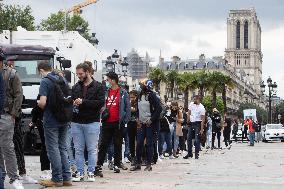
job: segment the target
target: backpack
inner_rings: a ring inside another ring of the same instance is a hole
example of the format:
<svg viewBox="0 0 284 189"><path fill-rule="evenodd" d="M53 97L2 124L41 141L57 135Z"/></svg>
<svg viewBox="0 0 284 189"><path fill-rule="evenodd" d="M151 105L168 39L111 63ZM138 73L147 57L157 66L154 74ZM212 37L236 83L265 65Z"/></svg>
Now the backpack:
<svg viewBox="0 0 284 189"><path fill-rule="evenodd" d="M65 124L71 121L72 117L73 109L72 103L72 99L70 95L70 88L68 84L65 81L63 77L59 76L59 79L55 79L49 75L46 77L54 83L54 89L50 99L48 99L50 111L51 111L57 121L62 124Z"/></svg>
<svg viewBox="0 0 284 189"><path fill-rule="evenodd" d="M252 127L257 133L258 129L258 126L254 121Z"/></svg>

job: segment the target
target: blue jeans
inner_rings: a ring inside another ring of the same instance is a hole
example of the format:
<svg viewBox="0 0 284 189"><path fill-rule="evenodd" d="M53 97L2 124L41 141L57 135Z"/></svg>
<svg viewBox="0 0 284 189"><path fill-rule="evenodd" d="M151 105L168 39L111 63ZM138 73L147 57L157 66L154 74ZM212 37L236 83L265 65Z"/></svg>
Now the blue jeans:
<svg viewBox="0 0 284 189"><path fill-rule="evenodd" d="M194 142L195 148L195 153L198 154L200 150L200 133L199 135L200 130L201 122L191 122L189 127L188 130L188 153L191 154L192 154L192 146L193 148L192 141L194 135L195 137L195 144Z"/></svg>
<svg viewBox="0 0 284 189"><path fill-rule="evenodd" d="M125 127L123 129L123 137L125 145L124 155L124 159L125 157L129 157L130 152L129 147L129 140L128 133L128 129L129 128Z"/></svg>
<svg viewBox="0 0 284 189"><path fill-rule="evenodd" d="M68 127L67 143L67 149L69 160L71 166L74 166L76 163L74 155L74 146L72 134L71 130L71 126Z"/></svg>
<svg viewBox="0 0 284 189"><path fill-rule="evenodd" d="M172 155L172 146L171 133L169 132L160 132L159 137L159 143L158 147L159 155L162 155L163 153L163 147L165 142L166 142L167 148L167 150L166 151L170 154L168 155Z"/></svg>
<svg viewBox="0 0 284 189"><path fill-rule="evenodd" d="M46 148L49 160L50 160L52 171L52 181L56 182L67 181L71 180L71 176L70 167L67 150L67 138L68 126L66 125L57 125L57 127L51 128L44 125L44 129L45 139Z"/></svg>
<svg viewBox="0 0 284 189"><path fill-rule="evenodd" d="M141 164L142 162L141 157L142 159L142 153L144 145L144 140L146 137L147 153L147 165L151 165L152 162L154 149L152 148L154 147L153 140L153 128L151 127L146 127L145 123L144 125L143 123L141 128L137 128L137 145L136 149L137 161L138 164Z"/></svg>
<svg viewBox="0 0 284 189"><path fill-rule="evenodd" d="M80 175L84 175L84 170L85 160L84 155L85 145L86 145L88 153L88 172L94 172L95 170L97 158L97 149L100 131L100 127L99 122L96 122L88 124L83 124L75 123L71 122L71 127L73 139L75 150L75 156L77 169L80 174Z"/></svg>
<svg viewBox="0 0 284 189"><path fill-rule="evenodd" d="M176 152L178 148L179 142L179 136L176 135L176 123L173 123L173 127L170 128L171 135L171 139L172 143L173 151Z"/></svg>
<svg viewBox="0 0 284 189"><path fill-rule="evenodd" d="M255 132L249 134L250 145L253 146L255 141Z"/></svg>

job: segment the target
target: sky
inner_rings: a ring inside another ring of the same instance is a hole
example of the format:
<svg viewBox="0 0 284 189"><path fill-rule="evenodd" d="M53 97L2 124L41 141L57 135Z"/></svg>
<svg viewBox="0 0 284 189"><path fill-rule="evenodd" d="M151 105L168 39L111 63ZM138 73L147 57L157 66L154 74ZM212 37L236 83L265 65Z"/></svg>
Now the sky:
<svg viewBox="0 0 284 189"><path fill-rule="evenodd" d="M224 56L224 52L227 43L226 20L230 9L240 9L255 8L262 28L263 75L263 80L267 80L268 76L278 83L278 95L284 98L284 59L282 55L284 48L284 0L99 0L99 2L84 8L82 16L89 22L91 31L97 33L97 37L100 42L97 48L102 52L102 56L107 57L113 53L113 49L118 49L124 56L134 47L142 57L148 52L151 57L157 62L161 50L163 57L169 60L172 56L177 55L183 59L192 58L198 58L202 52L209 58L213 56ZM47 18L51 13L55 13L59 10L68 8L86 0L3 0L4 3L9 4L31 5L37 24L43 19Z"/></svg>

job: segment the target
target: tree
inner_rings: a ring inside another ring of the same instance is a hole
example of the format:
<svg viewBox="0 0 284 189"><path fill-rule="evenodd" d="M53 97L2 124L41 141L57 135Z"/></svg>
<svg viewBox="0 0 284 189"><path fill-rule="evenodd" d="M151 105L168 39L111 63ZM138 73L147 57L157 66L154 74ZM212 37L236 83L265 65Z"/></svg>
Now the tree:
<svg viewBox="0 0 284 189"><path fill-rule="evenodd" d="M158 68L155 68L151 70L149 74L149 80L150 78L153 82L155 90L158 92L160 91L160 83L163 81L165 81L165 74L162 70Z"/></svg>
<svg viewBox="0 0 284 189"><path fill-rule="evenodd" d="M222 98L224 106L224 111L226 114L227 110L227 87L233 88L234 86L234 85L233 81L231 77L226 75L223 75L223 78L221 82L222 94Z"/></svg>
<svg viewBox="0 0 284 189"><path fill-rule="evenodd" d="M174 88L175 85L177 81L178 75L179 75L177 71L176 70L172 70L166 74L166 85L167 83L170 87L169 86L170 90L171 98L173 98Z"/></svg>
<svg viewBox="0 0 284 189"><path fill-rule="evenodd" d="M237 114L238 118L243 119L243 110L248 109L256 109L257 120L262 123L267 123L268 117L268 112L262 108L256 105L257 104L247 103L243 103L241 104L240 105L238 111L237 109Z"/></svg>
<svg viewBox="0 0 284 189"><path fill-rule="evenodd" d="M184 95L184 99L185 99L184 103L184 107L187 108L188 108L189 98L189 90L194 90L196 88L195 81L195 74L188 72L184 72L183 74L179 74L177 78L177 85L179 89L183 91Z"/></svg>
<svg viewBox="0 0 284 189"><path fill-rule="evenodd" d="M89 23L83 19L80 15L76 14L73 14L71 17L69 14L65 15L65 13L63 12L57 12L59 13L54 13L50 15L47 19L41 21L39 28L40 30L53 31L59 31L64 30L65 26L65 22L66 24L66 29L69 31L74 31L79 30L83 32L79 32L83 37L89 40L91 37L90 33L88 32L90 31L89 27Z"/></svg>
<svg viewBox="0 0 284 189"><path fill-rule="evenodd" d="M220 72L213 72L209 74L210 88L212 92L211 95L212 93L212 104L213 108L215 106L216 108L217 102L217 92L222 92L222 84L224 77L224 75Z"/></svg>
<svg viewBox="0 0 284 189"><path fill-rule="evenodd" d="M203 70L203 71L196 72L195 75L195 82L196 86L199 90L199 94L201 98L201 102L203 100L204 92L207 88L208 89L211 83L209 79L210 79L209 76L208 72L207 72Z"/></svg>
<svg viewBox="0 0 284 189"><path fill-rule="evenodd" d="M221 97L216 97L216 105L213 105L213 101L212 98L214 97L210 96L205 96L203 99L202 105L203 104L207 112L212 113L213 108L217 108L220 113L223 113L224 111L224 105L222 100Z"/></svg>
<svg viewBox="0 0 284 189"><path fill-rule="evenodd" d="M33 15L32 14L32 10L30 6L25 6L25 7L17 5L5 5L0 3L0 19L1 17L0 26L0 32L2 32L4 30L17 30L17 26L20 26L30 31L31 31L35 30L34 21L35 20Z"/></svg>

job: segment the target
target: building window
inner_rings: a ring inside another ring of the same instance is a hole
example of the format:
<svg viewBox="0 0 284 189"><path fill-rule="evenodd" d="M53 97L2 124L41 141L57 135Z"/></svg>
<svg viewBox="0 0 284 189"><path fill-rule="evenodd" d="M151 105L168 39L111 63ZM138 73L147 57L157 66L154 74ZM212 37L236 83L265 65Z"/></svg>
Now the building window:
<svg viewBox="0 0 284 189"><path fill-rule="evenodd" d="M248 21L246 21L244 25L244 48L247 49L248 49Z"/></svg>
<svg viewBox="0 0 284 189"><path fill-rule="evenodd" d="M240 49L240 21L238 21L236 27L236 48L239 49Z"/></svg>

